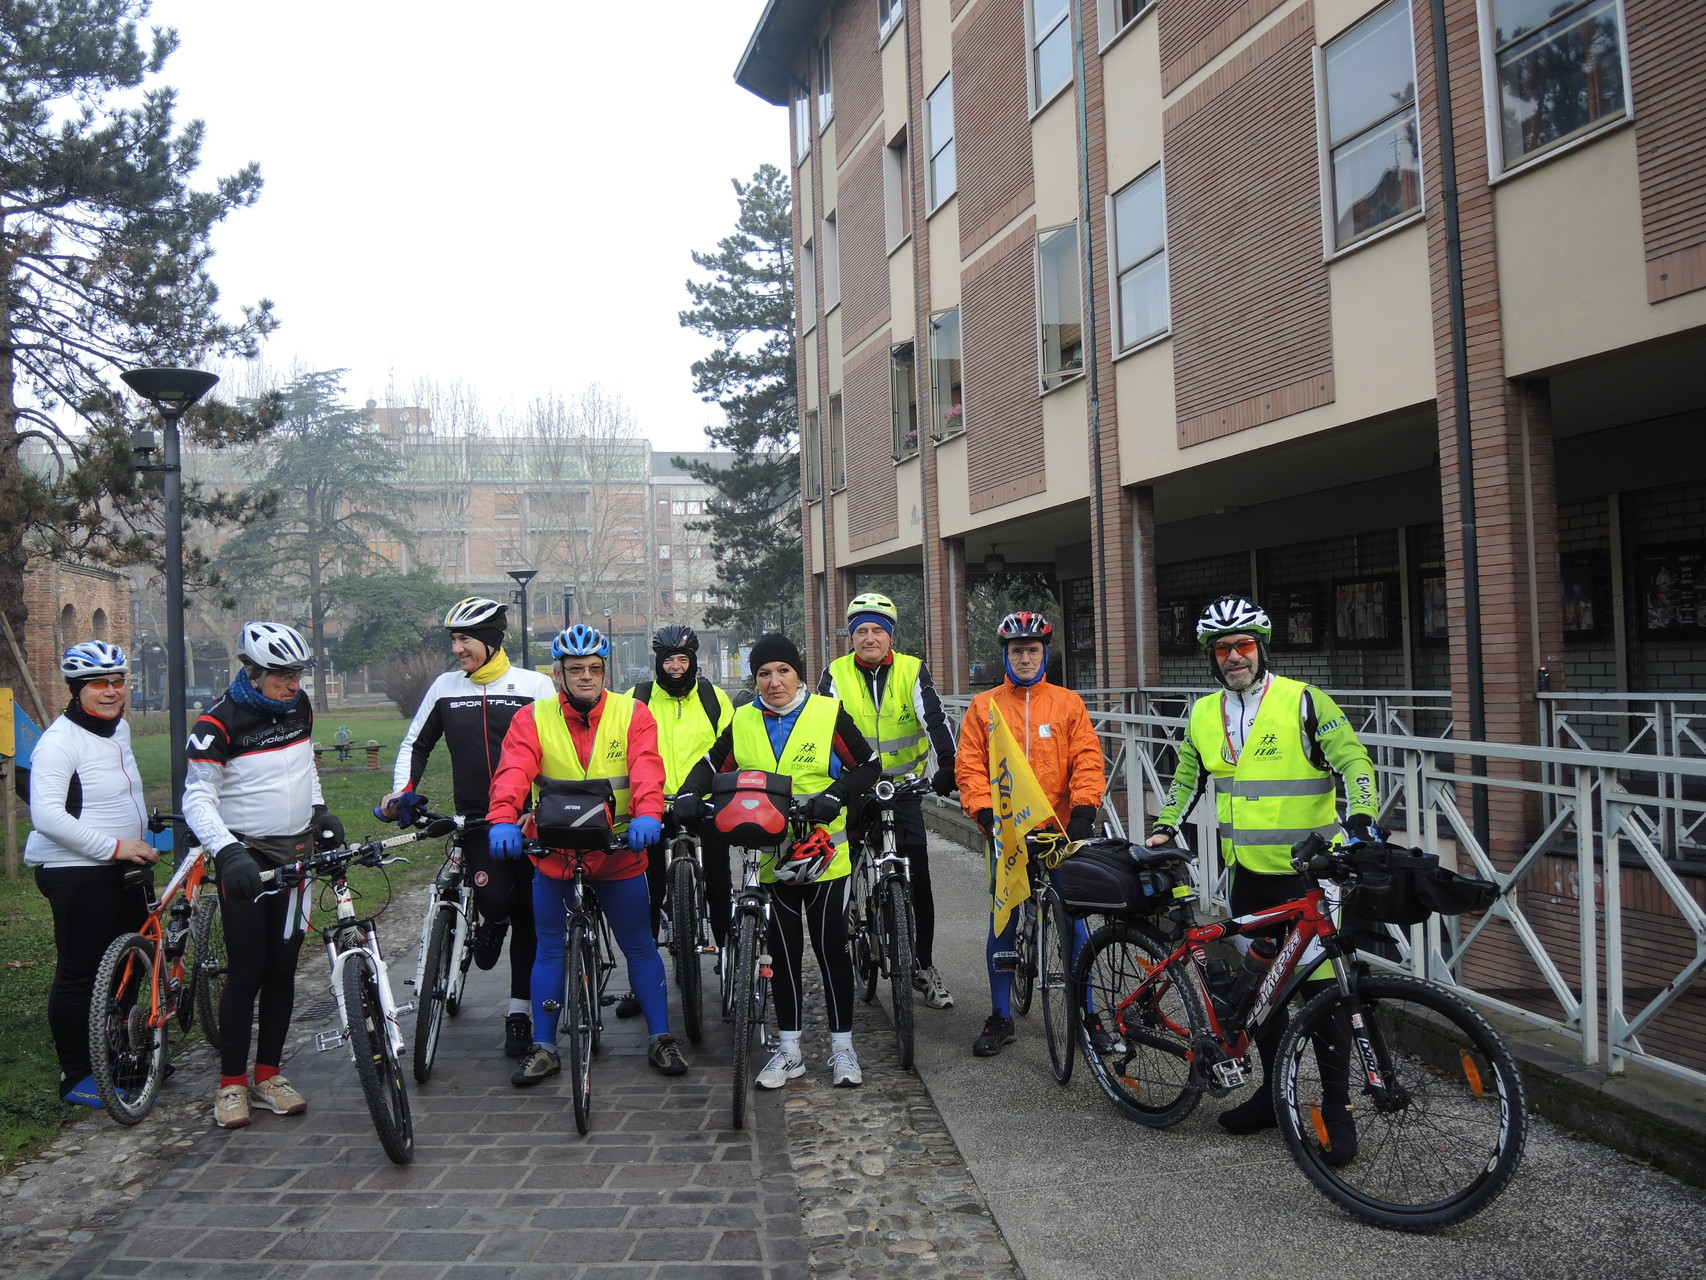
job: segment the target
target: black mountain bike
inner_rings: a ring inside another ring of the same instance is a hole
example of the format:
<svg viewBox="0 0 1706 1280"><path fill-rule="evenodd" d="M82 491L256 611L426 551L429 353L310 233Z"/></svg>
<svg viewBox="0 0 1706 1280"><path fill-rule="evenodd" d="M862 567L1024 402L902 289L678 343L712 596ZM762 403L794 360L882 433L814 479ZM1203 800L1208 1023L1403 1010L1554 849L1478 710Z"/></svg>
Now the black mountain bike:
<svg viewBox="0 0 1706 1280"><path fill-rule="evenodd" d="M883 779L876 783L865 806L863 849L855 855L848 915L848 931L860 997L868 1003L875 999L881 977L888 979L900 1068L913 1067L915 1043L914 1010L915 926L907 857L899 850L895 800L928 794L929 782L910 774L898 780Z"/></svg>
<svg viewBox="0 0 1706 1280"><path fill-rule="evenodd" d="M698 1044L704 1038L702 956L716 951L712 945L698 841L691 834L680 830L667 842L669 857L664 908L664 916L669 933L668 946L682 1009L684 1031L691 1043Z"/></svg>

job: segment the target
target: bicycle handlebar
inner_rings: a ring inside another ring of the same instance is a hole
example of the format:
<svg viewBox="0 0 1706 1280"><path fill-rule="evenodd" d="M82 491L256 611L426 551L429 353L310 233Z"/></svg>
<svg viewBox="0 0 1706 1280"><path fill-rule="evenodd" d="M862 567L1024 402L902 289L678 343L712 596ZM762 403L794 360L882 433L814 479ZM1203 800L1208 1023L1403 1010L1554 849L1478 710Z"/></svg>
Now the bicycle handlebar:
<svg viewBox="0 0 1706 1280"><path fill-rule="evenodd" d="M388 856L385 851L394 844L410 842L423 837L412 834L383 841L371 841L315 854L308 858L261 872L260 877L262 885L272 885L271 893L316 878L324 878L328 872L342 872L356 864L376 868L409 860L398 855Z"/></svg>

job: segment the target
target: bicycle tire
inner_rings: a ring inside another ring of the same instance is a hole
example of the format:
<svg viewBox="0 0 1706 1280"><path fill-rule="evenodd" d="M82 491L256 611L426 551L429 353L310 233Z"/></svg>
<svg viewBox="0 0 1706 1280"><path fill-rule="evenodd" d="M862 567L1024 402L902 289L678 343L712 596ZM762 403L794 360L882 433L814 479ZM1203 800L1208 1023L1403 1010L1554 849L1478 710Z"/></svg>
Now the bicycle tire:
<svg viewBox="0 0 1706 1280"><path fill-rule="evenodd" d="M140 934L130 933L115 939L105 952L97 970L88 1021L91 1064L95 1086L111 1118L125 1126L136 1125L152 1111L164 1073L167 1045L166 1025L150 1026L153 1003L153 979L156 962L155 944Z"/></svg>
<svg viewBox="0 0 1706 1280"><path fill-rule="evenodd" d="M1364 1025L1383 1073L1391 1072L1393 1096L1383 1103L1364 1082L1352 1103L1358 1147L1348 1164L1330 1165L1330 1135L1321 1121L1328 1054L1305 1049L1335 1020L1346 1063L1357 1058L1346 1040L1345 996L1336 987L1317 996L1292 1018L1277 1051L1276 1112L1287 1147L1312 1184L1346 1210L1380 1226L1409 1231L1430 1231L1478 1214L1506 1188L1522 1159L1527 1129L1525 1087L1513 1056L1487 1020L1452 992L1405 974L1362 975L1357 982Z"/></svg>
<svg viewBox="0 0 1706 1280"><path fill-rule="evenodd" d="M1074 927L1059 899L1051 895L1039 905L1038 981L1045 1034L1054 1079L1063 1086L1071 1081L1078 1036L1080 1003L1076 995L1077 987L1071 971L1071 951Z"/></svg>
<svg viewBox="0 0 1706 1280"><path fill-rule="evenodd" d="M585 925L578 918L570 927L567 943L565 989L560 1029L567 1032L569 1067L575 1125L578 1133L585 1136L590 1126L591 1064L595 1048L593 1003L596 991L593 946Z"/></svg>
<svg viewBox="0 0 1706 1280"><path fill-rule="evenodd" d="M452 910L439 906L432 926L423 964L420 988L416 993L417 1008L413 1050L413 1075L417 1084L424 1085L430 1078L440 1036L447 1011L455 936L456 918Z"/></svg>
<svg viewBox="0 0 1706 1280"><path fill-rule="evenodd" d="M1196 1108L1202 1093L1190 1057L1190 1046L1206 1026L1193 975L1159 984L1143 1001L1119 1008L1144 978L1170 954L1170 949L1146 927L1124 922L1111 922L1096 931L1081 950L1074 968L1074 985L1104 1030L1115 1035L1118 1047L1105 1054L1093 1043L1090 1029L1080 1020L1080 1045L1088 1068L1102 1092L1125 1116L1148 1127L1165 1128L1183 1121Z"/></svg>
<svg viewBox="0 0 1706 1280"><path fill-rule="evenodd" d="M192 921L190 945L194 1010L204 1036L215 1049L220 1049L219 1024L219 1008L228 977L228 961L223 932L223 921L219 898L208 882L199 894Z"/></svg>
<svg viewBox="0 0 1706 1280"><path fill-rule="evenodd" d="M915 1057L915 1014L913 982L915 929L912 904L907 884L896 875L883 886L880 906L891 1001L891 1012L896 1040L899 1066L903 1071L912 1069Z"/></svg>
<svg viewBox="0 0 1706 1280"><path fill-rule="evenodd" d="M1011 1005L1013 1013L1020 1016L1027 1015L1032 1003L1036 970L1036 941L1038 921L1035 899L1031 896L1013 911L1018 921L1014 926L1014 948L1018 955L1018 962L1013 974Z"/></svg>
<svg viewBox="0 0 1706 1280"><path fill-rule="evenodd" d="M682 1011L683 1030L692 1044L701 1044L703 1037L703 983L699 944L701 923L700 892L697 866L693 859L681 856L672 863L668 888L675 973Z"/></svg>
<svg viewBox="0 0 1706 1280"><path fill-rule="evenodd" d="M868 895L861 871L854 874L859 877L850 894L848 913L849 931L857 994L863 1002L870 1003L875 1000L880 978L880 951L875 935L877 928L874 905Z"/></svg>
<svg viewBox="0 0 1706 1280"><path fill-rule="evenodd" d="M733 1041L731 1106L731 1122L734 1129L744 1129L753 1083L750 1060L754 1031L755 994L758 975L758 933L759 917L754 913L742 913L737 920L734 932L731 1025Z"/></svg>
<svg viewBox="0 0 1706 1280"><path fill-rule="evenodd" d="M407 1164L412 1160L414 1145L411 1113L402 1067L393 1052L378 991L376 972L366 952L347 951L342 970L342 984L348 1036L364 1098L382 1148L394 1164Z"/></svg>

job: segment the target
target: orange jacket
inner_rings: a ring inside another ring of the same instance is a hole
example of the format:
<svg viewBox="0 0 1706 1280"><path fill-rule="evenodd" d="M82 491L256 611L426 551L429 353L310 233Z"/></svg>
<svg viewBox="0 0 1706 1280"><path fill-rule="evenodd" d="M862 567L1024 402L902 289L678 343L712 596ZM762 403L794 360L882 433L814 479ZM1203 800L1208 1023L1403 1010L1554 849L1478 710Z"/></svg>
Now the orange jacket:
<svg viewBox="0 0 1706 1280"><path fill-rule="evenodd" d="M974 817L979 810L993 808L988 769L989 703L995 701L1015 738L1019 741L1036 776L1064 828L1075 806L1100 806L1105 790L1105 759L1083 701L1075 692L1050 684L1046 679L1028 688L1017 687L1009 680L974 697L963 720L955 772L965 814Z"/></svg>

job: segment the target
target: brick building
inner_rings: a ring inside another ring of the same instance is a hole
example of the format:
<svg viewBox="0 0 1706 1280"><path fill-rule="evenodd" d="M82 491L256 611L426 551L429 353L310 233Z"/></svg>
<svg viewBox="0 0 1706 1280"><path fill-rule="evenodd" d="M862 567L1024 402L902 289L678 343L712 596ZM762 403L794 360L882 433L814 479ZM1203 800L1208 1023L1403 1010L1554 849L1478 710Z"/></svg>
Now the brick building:
<svg viewBox="0 0 1706 1280"><path fill-rule="evenodd" d="M30 561L24 571L24 600L29 620L21 640L29 670L50 717L59 714L66 702L64 681L59 672L59 661L65 647L87 640L105 640L133 651L130 617L131 586L121 575L99 568L68 561L37 559ZM17 704L36 719L36 711L25 689L15 689Z"/></svg>
<svg viewBox="0 0 1706 1280"><path fill-rule="evenodd" d="M1058 584L1073 684L1111 686L1199 683L1189 625L1204 602L1228 590L1255 595L1275 615L1285 670L1335 687L1451 689L1458 732L1501 741L1537 741L1536 687L1706 690L1706 612L1694 606L1706 572L1706 450L1688 442L1706 421L1706 130L1689 90L1706 70L1706 20L1686 0L1442 0L1448 67L1437 68L1430 0L771 0L737 69L737 81L792 117L810 646L822 658L862 573L921 571L929 604L928 654L942 684L964 687L965 589L987 566L1042 568ZM1443 82L1453 108L1448 132L1438 111Z"/></svg>

